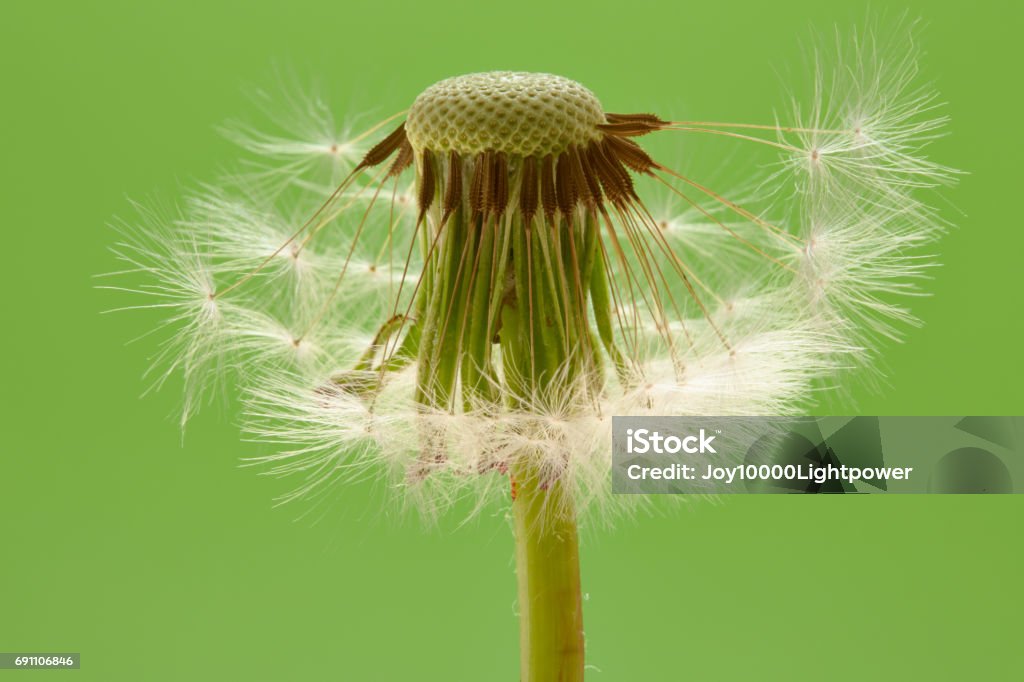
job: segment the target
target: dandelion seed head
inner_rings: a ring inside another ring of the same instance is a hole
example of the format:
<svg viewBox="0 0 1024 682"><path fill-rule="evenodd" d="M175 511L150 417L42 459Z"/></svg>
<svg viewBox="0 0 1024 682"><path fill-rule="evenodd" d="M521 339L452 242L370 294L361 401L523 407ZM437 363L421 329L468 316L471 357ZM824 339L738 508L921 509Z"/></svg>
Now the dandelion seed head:
<svg viewBox="0 0 1024 682"><path fill-rule="evenodd" d="M897 339L901 328L916 321L905 299L920 292L932 262L920 252L943 228L920 194L954 175L922 154L945 120L934 115L935 97L915 85L916 59L878 57L891 48L857 36L853 60L819 71L814 98L796 109L792 126L669 121L650 114L612 114L582 85L558 76L504 71L445 79L423 90L407 113L358 134L325 135L336 127L326 107L302 105L317 123L295 138L246 131L233 138L268 161L251 181L208 187L186 202L181 215L131 231L115 251L143 284L121 287L167 315L156 365L156 385L178 371L186 380L185 417L214 389L233 384L244 398L248 437L275 445L275 453L252 461L299 484L281 500L324 499L338 483L387 474L388 490L432 517L468 499L474 512L505 502L525 471L542 487L552 482L567 486L578 509L630 513L641 499L610 496L611 418L616 415L775 415L801 410L849 368L869 363L879 338ZM654 159L637 139L651 134L712 135L721 143L766 143L781 154L776 172L727 195ZM309 160L325 156L344 161L345 174L325 173Z"/></svg>

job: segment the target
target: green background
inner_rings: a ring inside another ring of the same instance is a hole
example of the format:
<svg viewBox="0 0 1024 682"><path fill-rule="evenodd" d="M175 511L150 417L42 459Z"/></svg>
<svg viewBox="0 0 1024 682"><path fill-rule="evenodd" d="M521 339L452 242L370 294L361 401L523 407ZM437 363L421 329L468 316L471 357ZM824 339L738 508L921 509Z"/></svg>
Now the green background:
<svg viewBox="0 0 1024 682"><path fill-rule="evenodd" d="M1020 162L1020 10L1011 3L919 3L896 6L814 2L454 2L188 2L6 2L0 19L3 234L2 435L0 439L0 651L82 651L82 671L32 675L103 680L517 680L517 628L511 532L500 514L431 530L385 506L376 485L351 485L318 523L294 507L271 509L271 498L288 484L237 467L252 446L240 442L231 409L200 414L183 445L173 414L180 398L174 389L140 400L149 345L123 345L154 320L145 316L99 316L112 302L90 277L113 268L111 218L132 215L127 198L180 197L181 190L230 166L236 152L212 127L253 112L242 85L272 86L275 62L319 79L341 109L347 102L381 115L404 108L424 86L447 75L497 68L552 71L583 81L613 110L654 110L679 117L766 122L786 101L774 69L801 64L800 42L815 32L859 25L868 14L908 12L924 19L925 71L949 103L952 135L934 145L934 157L968 171L945 213L960 225L939 244L944 266L915 310L926 324L884 351L887 379L879 389L859 385L831 411L867 414L1022 414ZM623 523L612 531L587 530L582 552L587 646L594 680L875 679L1022 679L1021 497L882 496L810 498L746 496Z"/></svg>

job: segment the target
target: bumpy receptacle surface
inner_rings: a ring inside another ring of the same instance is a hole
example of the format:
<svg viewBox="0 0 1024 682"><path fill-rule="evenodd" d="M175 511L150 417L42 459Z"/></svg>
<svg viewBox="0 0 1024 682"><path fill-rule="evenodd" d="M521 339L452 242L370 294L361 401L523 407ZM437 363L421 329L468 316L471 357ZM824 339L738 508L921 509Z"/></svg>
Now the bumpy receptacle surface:
<svg viewBox="0 0 1024 682"><path fill-rule="evenodd" d="M431 86L418 96L409 112L406 123L408 139L415 149L439 152L455 151L462 154L473 154L489 150L524 156L533 155L559 154L571 146L584 145L600 136L597 126L605 122L603 109L594 94L574 81L554 75L517 72L487 72L449 78Z"/></svg>

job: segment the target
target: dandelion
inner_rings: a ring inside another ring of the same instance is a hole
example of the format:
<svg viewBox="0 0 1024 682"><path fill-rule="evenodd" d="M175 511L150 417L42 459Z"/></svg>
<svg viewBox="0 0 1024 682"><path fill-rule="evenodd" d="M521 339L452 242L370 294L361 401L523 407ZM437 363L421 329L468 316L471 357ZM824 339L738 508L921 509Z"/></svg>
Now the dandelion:
<svg viewBox="0 0 1024 682"><path fill-rule="evenodd" d="M746 415L791 413L844 369L868 362L879 337L897 338L899 325L915 320L899 296L914 293L932 263L918 252L943 226L919 197L921 190L950 181L953 172L928 160L922 150L943 124L930 93L914 89L915 57L883 60L884 46L859 39L850 61L831 80L818 73L816 98L786 126L673 120L647 113L607 113L594 93L570 79L546 74L492 71L450 78L428 87L359 158L346 156L372 134L298 142L245 130L234 139L282 166L280 174L264 169L256 182L234 180L230 189L208 188L186 204L184 215L163 226L129 230L115 253L149 282L124 288L153 298L173 330L158 353L159 381L178 369L186 381L186 416L229 374L246 397L248 434L279 449L259 462L302 481L285 499L324 497L338 481L388 472L394 488L431 516L466 498L477 511L496 500L510 506L517 546L523 680L583 679L584 653L577 531L579 515L637 504L638 496L609 497L611 415ZM709 135L772 149L782 155L775 171L740 202L657 160L641 145L645 135ZM311 160L340 152L325 173ZM658 202L642 198L652 186L662 193Z"/></svg>

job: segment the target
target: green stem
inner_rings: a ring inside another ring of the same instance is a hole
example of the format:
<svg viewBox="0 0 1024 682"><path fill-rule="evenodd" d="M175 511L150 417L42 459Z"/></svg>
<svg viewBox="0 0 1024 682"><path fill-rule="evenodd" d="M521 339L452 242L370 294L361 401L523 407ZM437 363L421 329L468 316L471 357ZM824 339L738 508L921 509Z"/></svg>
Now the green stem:
<svg viewBox="0 0 1024 682"><path fill-rule="evenodd" d="M603 290L594 294L595 315L604 315L599 326L600 341L613 346L606 281L595 273L601 269L594 216L572 226L562 219L525 224L521 216L478 216L460 207L451 214L427 267L431 276L416 305L425 312L419 332L417 401L426 408L469 411L493 404L496 412L504 406L529 429L530 417L576 409L602 390L603 376L598 338L590 328L588 302L595 285ZM526 447L507 463L514 493L513 509L520 618L521 682L577 682L584 679L584 654L577 523L572 487L566 480L568 454ZM423 477L449 454L443 431L426 424L422 433L421 469L413 471ZM492 359L494 340L500 343L501 372Z"/></svg>
<svg viewBox="0 0 1024 682"><path fill-rule="evenodd" d="M558 474L543 470L542 461L526 451L509 469L515 492L513 505L520 626L520 682L574 682L583 680L584 652L577 524L572 493ZM506 381L512 390L509 398L512 409L529 409L529 405L517 405L520 397L537 396L544 390L550 391L561 364L570 361L583 339L573 337L575 325L563 326L563 316L577 299L564 297L561 301L547 285L552 269L542 266L543 258L537 258L527 267L522 256L547 249L541 229L529 231L516 224L514 246L515 297L503 306L501 339ZM541 249L527 249L527 239L536 239Z"/></svg>
<svg viewBox="0 0 1024 682"><path fill-rule="evenodd" d="M520 619L520 650L521 682L573 682L584 679L584 647L577 528L572 499L558 479L546 485L525 465L513 469L517 492L513 506Z"/></svg>

